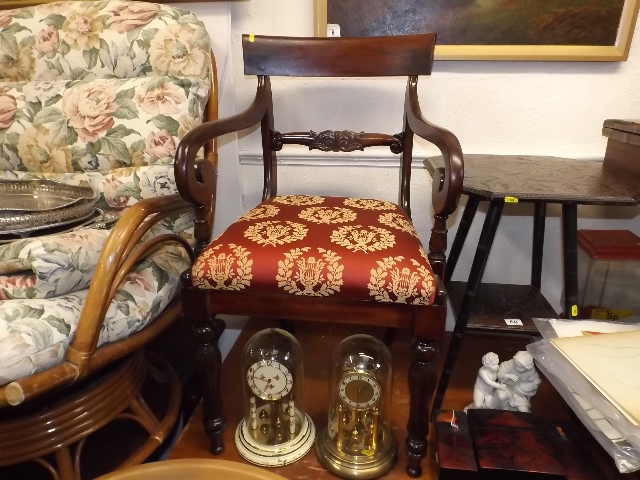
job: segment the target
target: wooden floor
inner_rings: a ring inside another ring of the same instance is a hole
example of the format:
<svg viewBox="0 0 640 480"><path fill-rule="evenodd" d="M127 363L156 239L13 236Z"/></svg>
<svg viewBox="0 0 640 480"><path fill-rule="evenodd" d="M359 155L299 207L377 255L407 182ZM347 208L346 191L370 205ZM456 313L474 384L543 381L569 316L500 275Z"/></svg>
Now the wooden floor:
<svg viewBox="0 0 640 480"><path fill-rule="evenodd" d="M363 332L356 327L330 326L323 324L295 324L295 336L302 346L305 358L305 408L319 430L326 425L328 387L329 357L331 352L340 341L350 335ZM484 353L492 350L503 360L511 358L517 351L525 349L529 336L501 336L476 333L467 335L449 388L443 403L443 408L461 410L471 402L473 384ZM246 327L224 362L222 380L227 418L227 427L225 434L226 451L218 458L246 463L234 449L233 437L236 426L243 415L241 397L242 393L241 351L249 337L259 329L278 325L270 320L251 320ZM409 407L406 374L409 362L409 347L410 337L408 332L399 331L391 348L394 366L391 418L392 429L401 446L398 464L383 479L408 479L405 473L406 457L403 446ZM170 454L169 459L192 458L216 458L208 452L208 441L201 426L202 410L198 407ZM572 416L570 409L548 381L544 378L536 396L532 399L532 411L550 420L569 420ZM313 450L302 459L291 465L272 470L288 479L333 479L337 478L320 467ZM618 473L611 459L597 443L585 432L585 448L592 449L593 467L602 471L603 480L611 479L640 480L639 473L623 475ZM428 453L423 463L423 479L437 479L437 467L432 440ZM382 330L371 329L366 332L381 338ZM443 349L439 359L441 365L445 354Z"/></svg>

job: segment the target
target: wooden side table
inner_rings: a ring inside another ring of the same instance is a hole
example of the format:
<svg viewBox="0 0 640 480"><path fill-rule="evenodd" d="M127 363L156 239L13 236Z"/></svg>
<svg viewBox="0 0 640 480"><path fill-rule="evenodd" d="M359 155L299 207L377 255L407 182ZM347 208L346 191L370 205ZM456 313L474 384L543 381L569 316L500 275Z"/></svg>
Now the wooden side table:
<svg viewBox="0 0 640 480"><path fill-rule="evenodd" d="M553 318L557 314L540 293L546 207L549 202L562 205L562 230L564 261L564 310L566 318L577 318L578 273L577 268L577 205L637 205L640 201L640 177L599 162L537 156L465 155L465 174L463 192L468 198L447 262L444 280L457 316L452 340L448 350L443 373L435 397L434 410L440 407L467 327L535 332L532 317ZM531 285L525 286L496 284L482 285L481 281L505 202L525 202L534 203ZM480 201L489 201L489 206L467 282L451 282L452 276ZM424 165L431 174L443 164L441 156L425 159ZM525 327L506 327L504 318L521 318Z"/></svg>

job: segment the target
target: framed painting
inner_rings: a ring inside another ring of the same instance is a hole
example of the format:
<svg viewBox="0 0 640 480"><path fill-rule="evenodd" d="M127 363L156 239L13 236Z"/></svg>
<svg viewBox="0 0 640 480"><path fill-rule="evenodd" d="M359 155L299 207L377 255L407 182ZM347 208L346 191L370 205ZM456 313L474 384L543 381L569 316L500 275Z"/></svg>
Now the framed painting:
<svg viewBox="0 0 640 480"><path fill-rule="evenodd" d="M627 59L640 4L639 0L314 0L316 36L326 36L327 24L339 24L340 35L349 37L410 34L432 32L438 33L435 60L526 60L549 61L623 61Z"/></svg>

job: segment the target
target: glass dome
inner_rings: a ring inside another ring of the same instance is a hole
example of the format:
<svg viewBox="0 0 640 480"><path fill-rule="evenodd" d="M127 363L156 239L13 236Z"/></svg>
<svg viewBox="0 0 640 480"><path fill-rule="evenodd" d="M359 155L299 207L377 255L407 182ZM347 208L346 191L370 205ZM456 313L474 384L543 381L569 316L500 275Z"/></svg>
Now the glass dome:
<svg viewBox="0 0 640 480"><path fill-rule="evenodd" d="M265 466L280 466L295 461L306 453L312 445L315 431L313 424L305 412L303 403L304 379L303 356L301 347L295 338L289 333L281 329L271 328L257 333L250 338L244 349L242 358L244 417L236 432L236 446L240 454L248 461Z"/></svg>
<svg viewBox="0 0 640 480"><path fill-rule="evenodd" d="M316 446L319 458L326 468L338 475L349 478L374 478L383 474L391 468L397 459L397 443L389 428L388 413L389 408L392 374L392 364L390 352L382 342L369 335L354 335L343 340L334 351L331 358L330 389L330 399L327 427L320 436Z"/></svg>

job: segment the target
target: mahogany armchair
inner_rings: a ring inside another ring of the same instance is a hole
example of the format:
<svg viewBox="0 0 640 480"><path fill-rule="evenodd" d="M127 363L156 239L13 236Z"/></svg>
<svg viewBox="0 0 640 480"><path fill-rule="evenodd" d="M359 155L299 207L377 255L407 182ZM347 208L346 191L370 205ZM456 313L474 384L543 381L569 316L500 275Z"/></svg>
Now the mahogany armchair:
<svg viewBox="0 0 640 480"><path fill-rule="evenodd" d="M411 329L414 335L411 365L408 374L411 399L405 446L409 457L407 473L414 478L421 474L420 462L426 452L429 423L429 402L436 384L435 358L445 329L446 295L440 279L443 273L447 243L446 219L457 208L463 180L463 159L459 142L451 132L426 122L421 113L417 92L418 76L431 74L436 34L410 36L332 39L243 36L245 74L259 76L255 101L241 114L201 125L187 134L178 146L175 166L176 180L181 196L195 207L196 262L183 275L182 297L185 316L195 324L197 339L197 365L204 392L204 424L214 454L223 452L222 434L226 423L220 391L221 356L215 341L226 325L215 314L268 316L288 320L339 322ZM275 130L270 76L321 77L357 77L408 76L402 132L392 134L339 131L281 133ZM399 204L373 199L295 195L277 196L276 153L290 143L324 151L347 152L374 146L387 146L400 157ZM210 164L195 159L198 149L213 138L260 124L264 164L263 202L243 216L211 243L213 201L216 193L216 173ZM434 174L432 197L435 217L427 256L410 221L409 190L414 133L436 145L444 157L444 166Z"/></svg>

